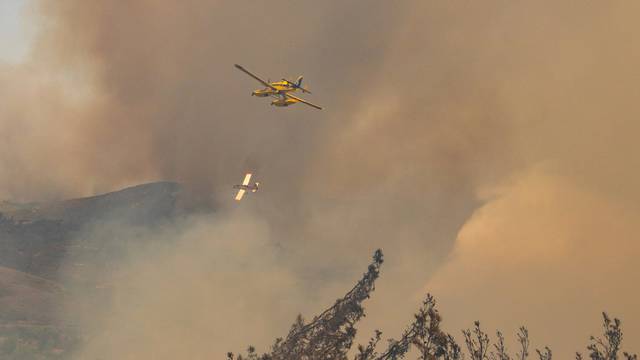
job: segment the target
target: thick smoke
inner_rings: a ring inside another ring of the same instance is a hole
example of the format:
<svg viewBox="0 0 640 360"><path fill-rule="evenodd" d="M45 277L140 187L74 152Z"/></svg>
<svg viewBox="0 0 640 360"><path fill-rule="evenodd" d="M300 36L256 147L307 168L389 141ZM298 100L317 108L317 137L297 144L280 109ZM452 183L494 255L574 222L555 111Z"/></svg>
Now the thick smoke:
<svg viewBox="0 0 640 360"><path fill-rule="evenodd" d="M423 293L433 285L456 326L487 316L506 331L533 320L539 333L566 322L561 334L573 332L575 339L543 338L561 354L570 354L594 329L602 307L616 310L628 324L640 323L638 311L624 305L628 295L614 294L597 302L575 297L593 284L572 278L589 279L607 274L612 289L622 290L639 271L601 259L600 241L635 255L639 246L630 241L637 233L639 158L635 135L639 133L635 62L640 53L634 3L516 3L496 1L474 3L354 1L292 2L285 5L239 1L130 2L62 0L37 5L41 33L29 64L2 69L0 120L3 141L0 147L0 195L20 199L36 199L96 193L156 178L183 181L200 200L212 198L231 226L220 242L241 231L249 240L265 238L278 249L275 274L287 273L278 288L286 292L288 275L294 277L290 295L315 304L330 303L357 275L372 250L382 246L389 258L365 327L383 325L389 336L398 332ZM320 112L301 106L278 110L248 95L257 84L231 67L238 62L266 77L303 75L314 93L309 98L327 108ZM269 229L267 235L240 226L247 213L230 210L229 187L249 168L262 180L264 191L240 206ZM139 256L140 277L130 282L144 287L141 304L169 291L158 279L180 275L181 265L149 272L161 258ZM512 303L495 302L514 290L531 303L545 301L553 316L540 317L538 311L509 313ZM132 310L124 300L105 329L117 331ZM547 256L554 257L552 268L568 277L536 276ZM169 325L153 324L149 330L178 342ZM569 260L573 248L582 250L583 273ZM184 267L189 278L206 279L206 270ZM163 340L135 350L142 355L171 342ZM576 301L585 304L579 313L565 316ZM523 278L531 283L517 287L510 280ZM483 269L472 279L470 263ZM195 293L180 304L203 300ZM516 266L523 255L532 265ZM156 320L159 315L150 310L144 316ZM291 320L278 318L278 329ZM557 296L544 298L546 288ZM572 321L593 318L593 324ZM244 332L237 341L251 341ZM231 285L221 281L219 292ZM594 252L580 247L592 243ZM595 227L586 233L583 223Z"/></svg>
<svg viewBox="0 0 640 360"><path fill-rule="evenodd" d="M624 348L634 350L638 348L638 340L640 315L634 305L639 294L636 284L640 279L636 264L640 252L636 235L640 214L628 205L588 188L574 179L553 173L541 166L517 177L515 183L497 191L497 198L479 209L461 230L450 259L424 287L424 291L431 291L440 299L443 313L448 315L447 328L453 331L469 325L469 317L480 319L486 327L514 331L519 324L527 324L536 346L551 345L557 354L568 358L575 350L584 350L589 335L595 335L600 320L599 311L605 310L622 318L625 335Z"/></svg>
<svg viewBox="0 0 640 360"><path fill-rule="evenodd" d="M245 349L249 337L259 348L265 348L271 344L270 334L286 333L297 312L310 312L315 304L300 291L299 279L292 270L280 262L269 235L269 225L247 213L242 216L194 216L171 226L153 230L130 227L115 229L104 225L93 229L81 241L86 244L108 233L110 237L99 240L113 242L114 238L139 240L130 243L117 262L110 258L111 268L96 275L101 281L96 289L90 289L78 282L67 286L72 295L63 314L66 320L79 321L85 343L76 354L76 358L136 359L145 358L169 359L174 358L205 359L217 356L223 357L228 349Z"/></svg>

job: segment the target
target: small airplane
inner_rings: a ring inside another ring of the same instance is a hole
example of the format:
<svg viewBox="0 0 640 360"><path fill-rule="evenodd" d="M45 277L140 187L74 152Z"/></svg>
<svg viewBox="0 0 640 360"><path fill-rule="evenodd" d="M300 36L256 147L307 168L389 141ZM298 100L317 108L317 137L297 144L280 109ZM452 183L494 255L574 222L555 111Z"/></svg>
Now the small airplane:
<svg viewBox="0 0 640 360"><path fill-rule="evenodd" d="M247 173L241 185L234 185L233 187L234 189L238 189L238 192L235 198L236 201L240 201L243 197L246 191L250 191L253 193L257 192L259 188L260 183L256 182L252 185L251 186L250 182L252 175L251 173Z"/></svg>
<svg viewBox="0 0 640 360"><path fill-rule="evenodd" d="M252 92L252 96L263 97L272 97L276 99L271 102L271 104L279 107L284 107L292 105L299 102L320 110L323 108L291 94L299 89L304 93L311 93L308 89L303 87L302 84L303 77L299 76L294 82L283 78L281 81L276 82L266 81L257 76L238 64L233 64L236 68L250 76L266 87Z"/></svg>

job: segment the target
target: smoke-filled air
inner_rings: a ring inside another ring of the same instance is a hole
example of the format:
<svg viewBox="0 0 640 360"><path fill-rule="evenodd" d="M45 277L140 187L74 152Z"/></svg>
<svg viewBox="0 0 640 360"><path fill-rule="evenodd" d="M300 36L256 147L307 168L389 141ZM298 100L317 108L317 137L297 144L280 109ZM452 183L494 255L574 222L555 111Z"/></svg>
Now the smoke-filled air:
<svg viewBox="0 0 640 360"><path fill-rule="evenodd" d="M35 29L28 53L20 62L0 62L0 236L20 249L0 257L0 303L21 314L25 307L42 306L37 323L57 324L75 336L50 350L60 359L222 359L253 344L259 353L268 352L275 338L286 337L298 313L308 322L354 287L378 247L384 251L384 264L355 339L363 344L380 328L383 340L401 335L428 292L437 299L443 328L464 345L463 329L472 328L476 319L491 336L501 329L509 349L517 350L516 331L524 324L531 338L531 355L548 345L556 358L570 358L587 346L590 336L600 334L603 310L623 320L624 349L640 351L640 237L640 22L640 3L625 1L386 1L380 0L270 1L31 0L23 16ZM311 93L298 95L324 107L320 111L300 104L282 109L250 94L263 86L233 67L237 63L272 81L302 76ZM261 190L237 202L233 186L251 171ZM2 298L21 275L47 296L25 287ZM27 291L31 302L18 306L9 304ZM0 334L0 352L14 339ZM1 315L1 321L24 318Z"/></svg>

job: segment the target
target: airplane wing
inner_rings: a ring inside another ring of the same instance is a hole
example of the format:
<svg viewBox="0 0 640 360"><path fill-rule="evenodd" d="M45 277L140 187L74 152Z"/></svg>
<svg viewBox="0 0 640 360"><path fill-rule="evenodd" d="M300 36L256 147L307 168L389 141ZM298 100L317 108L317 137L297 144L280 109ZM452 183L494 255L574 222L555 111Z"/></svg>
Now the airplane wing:
<svg viewBox="0 0 640 360"><path fill-rule="evenodd" d="M319 106L309 102L305 100L295 96L288 93L285 93L285 97L286 96L292 99L310 106L320 110L322 110L322 107Z"/></svg>
<svg viewBox="0 0 640 360"><path fill-rule="evenodd" d="M235 198L236 201L240 201L243 197L246 191L244 189L240 189L237 194Z"/></svg>
<svg viewBox="0 0 640 360"><path fill-rule="evenodd" d="M244 179L242 183L242 185L249 185L250 180L252 175L253 174L249 173L247 174L246 174Z"/></svg>
<svg viewBox="0 0 640 360"><path fill-rule="evenodd" d="M273 86L267 82L260 78L256 75L252 73L240 65L236 64L233 65L238 69L242 71L267 87L277 91L277 89Z"/></svg>

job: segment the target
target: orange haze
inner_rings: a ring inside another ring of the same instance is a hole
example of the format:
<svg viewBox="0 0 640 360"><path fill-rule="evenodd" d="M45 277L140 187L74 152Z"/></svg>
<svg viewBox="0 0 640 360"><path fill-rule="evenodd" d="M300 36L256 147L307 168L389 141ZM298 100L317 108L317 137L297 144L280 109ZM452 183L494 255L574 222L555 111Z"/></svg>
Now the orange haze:
<svg viewBox="0 0 640 360"><path fill-rule="evenodd" d="M639 116L640 4L621 1L453 2L431 1L301 1L282 3L246 1L60 1L35 1L32 18L41 28L29 61L17 66L0 65L0 198L28 201L93 194L155 179L178 180L220 209L221 218L183 233L176 248L150 256L140 253L130 265L133 275L113 291L118 304L85 321L101 335L83 353L173 359L188 348L192 358L205 358L252 342L263 349L273 338L284 335L297 310L309 317L347 289L357 278L375 247L382 247L388 259L362 328L382 327L386 337L397 336L427 290L440 300L446 327L455 334L478 318L491 332L497 327L508 334L529 323L534 347L549 346L562 358L585 346L589 336L599 330L599 312L607 309L624 320L626 348L640 352L640 310L634 305L639 294L640 175ZM303 75L313 94L307 98L326 107L320 112L300 105L279 110L248 94L259 85L232 67L236 62L270 79ZM248 169L254 170L265 189L234 209L230 187ZM226 277L208 265L209 259L230 260ZM165 279L177 284L181 297L165 299L174 289ZM131 318L148 325L132 330L126 326ZM185 311L212 304L206 314ZM261 271L246 265L260 257ZM227 297L237 295L243 306Z"/></svg>

